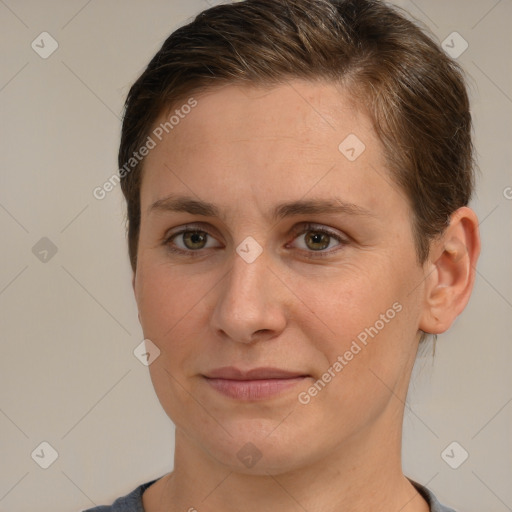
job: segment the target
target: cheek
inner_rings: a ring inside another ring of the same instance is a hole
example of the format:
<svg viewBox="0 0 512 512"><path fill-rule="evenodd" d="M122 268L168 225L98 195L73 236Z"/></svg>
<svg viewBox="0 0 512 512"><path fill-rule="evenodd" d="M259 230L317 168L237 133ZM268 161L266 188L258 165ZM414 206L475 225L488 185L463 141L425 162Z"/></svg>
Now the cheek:
<svg viewBox="0 0 512 512"><path fill-rule="evenodd" d="M212 304L212 297L215 292L215 286L221 276L213 273L200 273L193 271L192 266L175 266L156 258L152 260L148 257L144 260L139 261L140 266L137 271L136 282L136 298L144 337L150 339L160 350L160 357L149 367L155 384L174 387L168 380L175 376L190 376L197 368L197 360L200 355L207 352L210 338L208 330Z"/></svg>
<svg viewBox="0 0 512 512"><path fill-rule="evenodd" d="M151 261L148 259L139 261L135 283L135 294L144 333L147 337L157 340L163 340L169 335L180 325L180 321L192 313L194 307L205 293L205 287L198 288L196 279L194 286L184 272L178 272L177 268L164 263Z"/></svg>
<svg viewBox="0 0 512 512"><path fill-rule="evenodd" d="M136 298L144 337L150 339L160 350L159 356L149 367L150 376L157 396L163 408L171 420L177 425L184 425L190 415L200 414L194 401L184 387L188 373L189 362L194 360L201 348L193 340L202 339L197 334L197 323L192 321L201 309L201 297L204 297L207 286L198 288L201 279L193 279L167 264L152 260L139 260L136 279Z"/></svg>
<svg viewBox="0 0 512 512"><path fill-rule="evenodd" d="M351 374L351 386L359 386L362 380L370 378L367 372L372 369L384 378L394 380L407 363L414 350L414 338L417 330L418 316L417 300L411 292L410 282L416 274L411 266L408 270L403 264L400 269L394 265L379 265L375 261L373 265L346 266L341 270L333 270L328 279L317 280L295 276L294 287L300 299L295 303L297 308L292 314L294 321L300 323L299 329L321 357L318 358L319 372L326 371L339 357L343 357L344 373Z"/></svg>
<svg viewBox="0 0 512 512"><path fill-rule="evenodd" d="M297 306L309 312L309 316L314 320L302 323L305 329L313 331L319 328L337 339L344 340L357 336L364 328L374 324L382 313L391 308L394 302L400 299L400 287L392 279L386 280L385 276L390 273L378 272L370 268L344 266L342 269L334 269L329 274L320 279L295 275L293 281L293 288L300 300L296 301ZM293 319L298 320L305 317L297 313Z"/></svg>
<svg viewBox="0 0 512 512"><path fill-rule="evenodd" d="M293 317L303 319L299 329L314 349L317 373L314 377L327 384L318 383L304 390L303 401L312 400L310 405L317 416L323 418L323 423L340 426L340 422L346 430L376 418L381 412L393 395L391 389L401 396L411 361L414 356L414 336L417 328L415 307L408 294L410 290L407 286L405 277L393 274L355 269L353 273L344 273L343 278L331 279L330 284L320 287L308 280L297 281L296 285L305 303L316 315L309 314L309 318L296 312ZM303 307L305 313L309 308ZM343 410L342 418L339 410Z"/></svg>

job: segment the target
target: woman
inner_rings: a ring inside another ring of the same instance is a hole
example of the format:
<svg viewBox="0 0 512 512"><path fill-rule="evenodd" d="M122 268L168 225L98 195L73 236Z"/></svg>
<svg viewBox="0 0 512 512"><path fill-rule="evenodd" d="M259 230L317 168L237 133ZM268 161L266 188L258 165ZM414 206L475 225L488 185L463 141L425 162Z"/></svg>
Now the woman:
<svg viewBox="0 0 512 512"><path fill-rule="evenodd" d="M152 381L163 408L176 426L174 471L144 484L109 507L96 507L90 511L357 511L448 512L429 490L404 476L401 466L402 421L409 380L419 345L427 335L445 332L470 300L480 246L477 215L467 206L473 190L473 161L469 105L461 70L428 36L396 10L374 0L249 0L209 9L170 36L131 89L127 99L119 156L121 183L128 207L128 234L133 283Z"/></svg>

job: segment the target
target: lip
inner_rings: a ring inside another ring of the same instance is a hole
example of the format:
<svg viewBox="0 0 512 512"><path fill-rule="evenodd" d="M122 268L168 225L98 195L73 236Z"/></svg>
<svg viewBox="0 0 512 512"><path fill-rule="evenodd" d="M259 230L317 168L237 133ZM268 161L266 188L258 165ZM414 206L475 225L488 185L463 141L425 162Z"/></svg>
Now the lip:
<svg viewBox="0 0 512 512"><path fill-rule="evenodd" d="M214 379L243 380L247 381L250 380L277 379L287 379L306 376L307 375L301 372L285 370L272 367L261 367L245 370L241 370L232 366L227 367L223 367L212 370L205 374L205 377Z"/></svg>
<svg viewBox="0 0 512 512"><path fill-rule="evenodd" d="M299 372L267 367L255 368L248 370L241 370L235 367L223 367L212 370L203 376L210 386L218 392L226 396L243 401L251 401L267 399L280 395L303 381L310 376Z"/></svg>

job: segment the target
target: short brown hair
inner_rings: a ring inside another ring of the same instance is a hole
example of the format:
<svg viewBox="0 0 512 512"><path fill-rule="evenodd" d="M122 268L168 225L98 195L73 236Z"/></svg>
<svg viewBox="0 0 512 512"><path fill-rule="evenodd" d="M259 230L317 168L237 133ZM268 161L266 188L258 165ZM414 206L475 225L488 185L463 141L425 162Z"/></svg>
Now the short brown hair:
<svg viewBox="0 0 512 512"><path fill-rule="evenodd" d="M126 101L118 161L120 170L145 142L159 116L185 98L220 85L249 83L253 85L269 86L283 84L289 79L328 80L343 87L371 117L377 134L382 142L392 178L402 189L410 202L413 214L412 222L419 264L427 260L431 240L443 232L454 210L469 203L474 185L474 166L469 102L462 70L426 33L397 9L377 0L246 0L241 2L216 6L200 13L193 21L172 33L131 88ZM131 268L136 271L140 216L140 191L144 160L127 172L121 173L121 187L127 202L128 239Z"/></svg>

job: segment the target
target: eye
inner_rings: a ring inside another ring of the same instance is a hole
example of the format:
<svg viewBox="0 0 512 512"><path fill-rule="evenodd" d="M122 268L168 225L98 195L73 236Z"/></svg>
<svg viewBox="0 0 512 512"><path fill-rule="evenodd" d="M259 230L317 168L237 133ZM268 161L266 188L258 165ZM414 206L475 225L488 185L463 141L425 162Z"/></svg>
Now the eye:
<svg viewBox="0 0 512 512"><path fill-rule="evenodd" d="M326 252L326 249L339 246L343 246L348 244L348 239L338 234L323 227L310 224L308 224L297 229L297 232L295 233L296 239L300 241L299 248L311 253L319 253L315 255L310 255L313 257L321 257L328 256L337 251L330 250Z"/></svg>
<svg viewBox="0 0 512 512"><path fill-rule="evenodd" d="M172 252L184 254L187 253L198 252L203 249L209 249L215 247L220 247L220 245L216 245L212 242L216 241L209 233L203 230L191 227L186 227L186 228L172 234L165 239L163 243Z"/></svg>
<svg viewBox="0 0 512 512"><path fill-rule="evenodd" d="M308 224L297 227L294 231L294 239L299 240L298 248L307 253L309 257L326 257L331 255L338 250L326 250L335 247L341 247L348 244L349 240L345 237L324 227L312 224ZM163 244L170 251L174 253L191 256L199 256L201 250L221 247L213 236L204 230L193 226L186 226L177 232L171 234L164 239Z"/></svg>

